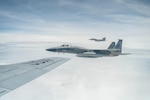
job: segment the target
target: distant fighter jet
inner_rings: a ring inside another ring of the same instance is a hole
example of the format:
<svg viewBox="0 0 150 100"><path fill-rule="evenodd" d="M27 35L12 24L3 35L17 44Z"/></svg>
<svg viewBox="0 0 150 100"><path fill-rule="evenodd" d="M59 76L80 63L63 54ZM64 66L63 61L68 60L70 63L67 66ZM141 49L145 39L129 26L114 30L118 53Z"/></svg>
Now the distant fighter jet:
<svg viewBox="0 0 150 100"><path fill-rule="evenodd" d="M88 39L91 40L98 42L102 41L106 41L106 37L101 38L103 39L98 39L94 38Z"/></svg>
<svg viewBox="0 0 150 100"><path fill-rule="evenodd" d="M122 40L120 39L115 46L115 42L112 42L108 48L104 50L98 50L88 49L80 47L74 46L64 45L57 47L46 49L47 51L56 52L71 53L73 53L77 55L75 56L82 57L95 58L100 57L113 56L126 55L130 53L122 53Z"/></svg>

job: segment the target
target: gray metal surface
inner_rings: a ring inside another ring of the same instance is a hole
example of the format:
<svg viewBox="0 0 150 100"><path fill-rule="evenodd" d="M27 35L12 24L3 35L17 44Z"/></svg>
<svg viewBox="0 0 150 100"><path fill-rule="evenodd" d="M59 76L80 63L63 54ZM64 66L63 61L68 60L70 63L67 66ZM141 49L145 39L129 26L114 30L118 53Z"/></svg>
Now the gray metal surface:
<svg viewBox="0 0 150 100"><path fill-rule="evenodd" d="M6 65L0 65L0 96L1 96L21 86L30 81L31 81L36 78L48 72L53 69L69 60L68 58L52 57L51 58L47 58L31 61L14 64Z"/></svg>

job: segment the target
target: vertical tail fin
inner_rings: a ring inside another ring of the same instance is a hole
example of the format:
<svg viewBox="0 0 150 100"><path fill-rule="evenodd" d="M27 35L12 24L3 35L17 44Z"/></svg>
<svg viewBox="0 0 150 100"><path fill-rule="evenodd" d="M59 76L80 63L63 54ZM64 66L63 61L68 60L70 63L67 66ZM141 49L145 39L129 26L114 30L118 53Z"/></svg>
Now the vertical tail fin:
<svg viewBox="0 0 150 100"><path fill-rule="evenodd" d="M115 47L115 49L119 49L121 54L122 50L122 40L120 38Z"/></svg>
<svg viewBox="0 0 150 100"><path fill-rule="evenodd" d="M114 49L115 47L115 41L114 43L113 41L107 49Z"/></svg>

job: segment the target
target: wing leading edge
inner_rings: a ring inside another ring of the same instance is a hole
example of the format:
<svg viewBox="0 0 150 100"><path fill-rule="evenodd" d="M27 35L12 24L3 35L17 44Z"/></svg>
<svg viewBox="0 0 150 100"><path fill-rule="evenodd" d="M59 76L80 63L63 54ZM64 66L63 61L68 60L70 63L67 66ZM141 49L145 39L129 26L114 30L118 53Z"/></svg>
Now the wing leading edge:
<svg viewBox="0 0 150 100"><path fill-rule="evenodd" d="M54 57L50 57L52 58L47 58L31 61L14 64L6 65L0 65L0 96L1 96L21 86L25 84L42 75L57 67L62 64L69 60L68 58Z"/></svg>

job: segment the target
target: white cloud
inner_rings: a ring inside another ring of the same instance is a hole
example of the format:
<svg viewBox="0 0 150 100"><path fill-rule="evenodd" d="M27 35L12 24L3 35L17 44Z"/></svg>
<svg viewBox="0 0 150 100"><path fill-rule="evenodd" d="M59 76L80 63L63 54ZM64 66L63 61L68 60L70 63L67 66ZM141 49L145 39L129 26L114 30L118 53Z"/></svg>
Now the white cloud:
<svg viewBox="0 0 150 100"><path fill-rule="evenodd" d="M150 71L146 70L149 67L146 65L141 66L142 63L147 63L149 59L145 60L142 60L143 58L138 59L134 57L130 56L120 56L118 57L109 57L96 59L84 58L75 58L52 71L21 87L0 98L1 100L5 100L5 99L9 100L11 97L11 100L21 100L19 99L26 100L33 100L33 98L38 97L35 99L40 100L42 99L47 100L51 99L54 100L78 100L89 100L93 99L96 100L102 99L109 100L119 100L123 98L123 100L141 100L141 98L145 98L145 100L149 100L149 85L150 81L147 79Z"/></svg>

